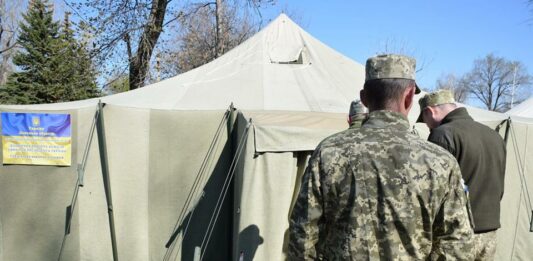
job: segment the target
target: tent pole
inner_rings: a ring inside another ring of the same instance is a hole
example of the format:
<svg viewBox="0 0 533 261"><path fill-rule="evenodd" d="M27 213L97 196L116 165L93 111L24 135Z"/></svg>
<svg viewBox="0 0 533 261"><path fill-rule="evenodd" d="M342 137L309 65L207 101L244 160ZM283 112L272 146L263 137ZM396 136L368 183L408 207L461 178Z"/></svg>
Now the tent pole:
<svg viewBox="0 0 533 261"><path fill-rule="evenodd" d="M96 127L98 117L99 113L99 108L97 107L91 126L89 133L82 160L82 162L77 165L78 180L75 186L73 196L70 204L67 208L67 214L65 231L59 253L58 260L59 261L61 260L67 237L70 232L71 224L75 209L77 201L79 189L84 186L84 181L83 183L85 169L93 138ZM0 236L0 249L1 247L1 234ZM0 254L0 261L1 261L1 252ZM0 228L0 234L1 232L1 226Z"/></svg>
<svg viewBox="0 0 533 261"><path fill-rule="evenodd" d="M235 207L235 199L234 195L235 183L235 176L230 180L229 189L229 222L228 227L229 225L228 231L229 231L228 235L227 242L229 242L229 255L228 259L232 260L233 256L234 244L234 233ZM236 136L234 133L235 113L236 109L232 101L229 108L229 115L227 124L228 138L228 143L230 148L231 158L235 157L235 152L234 141Z"/></svg>
<svg viewBox="0 0 533 261"><path fill-rule="evenodd" d="M113 211L113 206L112 201L110 180L109 175L109 170L107 154L106 139L105 134L104 121L103 108L104 104L99 101L98 105L99 115L97 123L97 128L100 157L101 166L103 178L105 192L107 204L110 230L112 246L113 256L113 261L118 261L118 257L116 239L114 220Z"/></svg>
<svg viewBox="0 0 533 261"><path fill-rule="evenodd" d="M510 116L507 120L506 130L505 131L504 140L505 144L507 144L509 133L511 123L511 119Z"/></svg>

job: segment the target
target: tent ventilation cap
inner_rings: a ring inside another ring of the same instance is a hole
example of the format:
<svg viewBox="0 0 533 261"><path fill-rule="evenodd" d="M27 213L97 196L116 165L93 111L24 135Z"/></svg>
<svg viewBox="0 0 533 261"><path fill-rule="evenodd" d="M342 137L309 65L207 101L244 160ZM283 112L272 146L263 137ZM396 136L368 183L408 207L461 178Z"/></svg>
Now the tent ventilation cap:
<svg viewBox="0 0 533 261"><path fill-rule="evenodd" d="M293 64L297 65L310 64L310 61L309 56L307 51L307 47L306 49L305 46L299 49L297 57L294 57L297 59L288 60L290 59L272 59L272 56L271 59L271 63L276 64Z"/></svg>

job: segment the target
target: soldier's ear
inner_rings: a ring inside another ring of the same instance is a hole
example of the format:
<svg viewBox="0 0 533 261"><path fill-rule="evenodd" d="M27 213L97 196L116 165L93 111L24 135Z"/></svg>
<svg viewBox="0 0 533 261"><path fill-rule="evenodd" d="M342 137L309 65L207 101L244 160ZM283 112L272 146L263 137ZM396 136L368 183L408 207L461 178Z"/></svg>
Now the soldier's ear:
<svg viewBox="0 0 533 261"><path fill-rule="evenodd" d="M413 85L412 87L406 88L404 95L405 99L404 100L404 108L409 111L412 106L416 89Z"/></svg>
<svg viewBox="0 0 533 261"><path fill-rule="evenodd" d="M437 110L437 108L432 106L427 106L426 108L429 113L431 118L434 119L436 118Z"/></svg>

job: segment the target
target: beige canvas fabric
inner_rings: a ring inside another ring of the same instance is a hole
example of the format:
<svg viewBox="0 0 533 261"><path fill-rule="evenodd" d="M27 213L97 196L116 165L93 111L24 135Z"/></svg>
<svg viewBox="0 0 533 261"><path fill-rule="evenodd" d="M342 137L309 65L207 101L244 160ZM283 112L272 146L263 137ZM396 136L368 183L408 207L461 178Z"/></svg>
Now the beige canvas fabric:
<svg viewBox="0 0 533 261"><path fill-rule="evenodd" d="M299 151L308 151L313 150L323 138L333 134L339 130L348 127L347 118L349 114L330 113L292 112L256 111L245 111L244 114L248 119L252 119L253 123L253 130L255 149L258 152L276 152ZM293 137L287 140L285 137Z"/></svg>
<svg viewBox="0 0 533 261"><path fill-rule="evenodd" d="M512 129L509 134L507 149L508 156L507 161L504 196L502 200L501 223L502 227L498 232L498 243L496 255L496 260L523 260L530 259L533 255L533 251L530 246L533 239L533 233L529 232L531 219L531 208L533 181L533 171L530 159L533 157L533 147L531 142L533 138L533 121L519 120L512 116Z"/></svg>
<svg viewBox="0 0 533 261"><path fill-rule="evenodd" d="M509 115L522 117L533 118L533 97L528 99L517 105L505 113Z"/></svg>

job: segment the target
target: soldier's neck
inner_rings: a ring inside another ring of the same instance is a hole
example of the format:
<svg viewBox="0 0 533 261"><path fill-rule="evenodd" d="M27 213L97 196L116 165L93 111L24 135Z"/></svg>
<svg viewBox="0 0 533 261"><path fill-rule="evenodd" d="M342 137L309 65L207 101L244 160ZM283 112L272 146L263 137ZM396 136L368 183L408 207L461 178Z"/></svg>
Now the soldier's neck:
<svg viewBox="0 0 533 261"><path fill-rule="evenodd" d="M378 109L381 110L386 110L396 112L401 114L407 117L410 110L410 107L407 108L400 103L389 103L384 108ZM374 111L377 109L374 109L370 108L369 111Z"/></svg>

